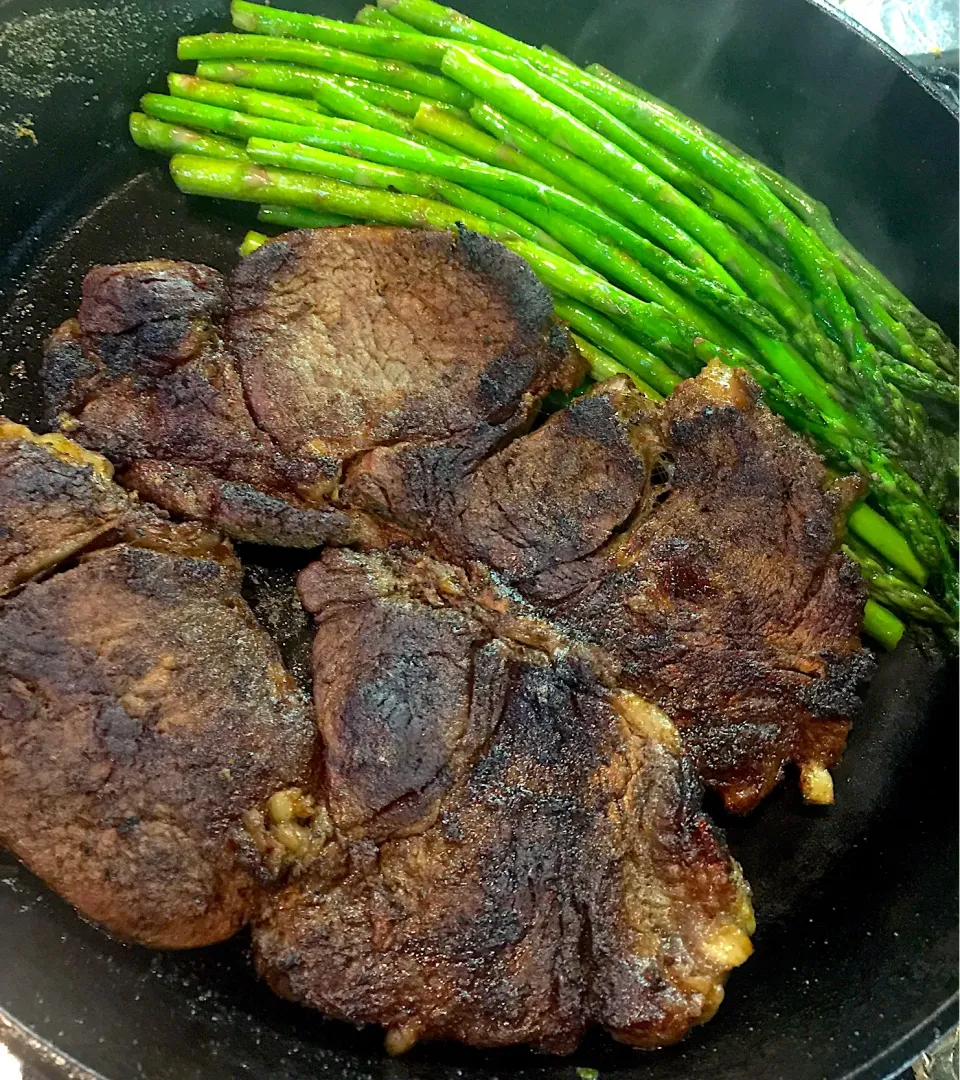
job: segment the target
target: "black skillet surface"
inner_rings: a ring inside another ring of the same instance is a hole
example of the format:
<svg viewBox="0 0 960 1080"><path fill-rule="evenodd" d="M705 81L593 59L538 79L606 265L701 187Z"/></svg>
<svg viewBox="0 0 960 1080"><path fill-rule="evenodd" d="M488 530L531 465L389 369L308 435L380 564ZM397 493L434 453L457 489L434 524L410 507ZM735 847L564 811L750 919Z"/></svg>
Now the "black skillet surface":
<svg viewBox="0 0 960 1080"><path fill-rule="evenodd" d="M630 1052L596 1036L572 1060L556 1061L521 1053L476 1053L449 1046L421 1048L399 1061L386 1058L375 1033L359 1033L276 999L252 977L243 940L189 954L162 954L120 945L84 923L8 856L0 853L0 1025L13 1018L42 1054L53 1049L111 1080L233 1080L239 1078L382 1080L449 1077L572 1080L579 1065L629 1080L828 1080L890 1076L956 1020L957 798L957 709L955 672L908 643L881 665L837 779L837 806L825 811L803 810L793 792L780 791L750 820L727 823L731 843L753 885L759 920L755 957L732 977L719 1017L678 1047L652 1055ZM468 0L468 11L528 40L545 40L583 62L597 59L644 84L798 180L832 207L843 230L931 315L957 335L957 129L954 119L890 58L805 0L604 0L573 4L568 0ZM125 136L125 115L144 88L160 88L178 34L226 26L221 0L56 0L0 0L0 313L0 409L17 419L36 420L35 372L42 336L76 306L81 275L94 263L167 255L229 267L253 211L182 198L171 187L162 164L131 149ZM305 626L288 591L292 569L285 556L247 549L250 595L301 676ZM340 0L314 0L315 10L342 17L353 14Z"/></svg>

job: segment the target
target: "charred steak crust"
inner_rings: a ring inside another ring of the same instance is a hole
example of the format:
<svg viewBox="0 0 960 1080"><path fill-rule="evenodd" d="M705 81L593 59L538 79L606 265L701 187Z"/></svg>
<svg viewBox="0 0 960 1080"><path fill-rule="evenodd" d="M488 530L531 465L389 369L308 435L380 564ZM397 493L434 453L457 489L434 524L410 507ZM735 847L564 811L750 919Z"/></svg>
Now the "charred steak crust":
<svg viewBox="0 0 960 1080"><path fill-rule="evenodd" d="M120 937L157 948L187 948L224 940L245 924L256 904L255 869L247 866L237 842L243 813L276 789L304 780L314 749L314 727L304 700L283 668L276 649L239 596L240 568L236 563L123 545L87 556L84 561L0 605L0 841L84 915Z"/></svg>
<svg viewBox="0 0 960 1080"><path fill-rule="evenodd" d="M858 704L857 689L873 668L858 638L866 592L858 572L837 549L846 511L856 491L845 482L829 483L822 463L809 446L759 404L757 387L745 374L711 363L699 377L684 382L652 415L670 480L656 498L647 500L620 534L609 528L607 545L575 563L557 562L521 591L537 602L543 614L605 649L621 664L627 683L658 701L677 725L703 779L721 793L729 810L750 811L776 784L791 761L800 767L802 789L810 802L832 801L828 768L837 763ZM602 519L591 505L589 480L578 501L568 494L585 535ZM582 473L603 454L604 439L593 432L593 446L565 440L564 450L583 453ZM628 418L608 416L610 439L617 438ZM500 530L484 531L472 520L474 545ZM524 439L503 454L522 455ZM502 505L500 489L492 493L488 505ZM538 446L536 459L549 460L549 450ZM649 451L650 427L638 453ZM543 535L549 536L554 523L546 517ZM549 424L528 439L549 433Z"/></svg>
<svg viewBox="0 0 960 1080"><path fill-rule="evenodd" d="M39 576L94 543L117 526L130 510L129 496L111 480L113 469L106 459L88 452L59 435L36 436L25 427L0 417L0 596Z"/></svg>
<svg viewBox="0 0 960 1080"><path fill-rule="evenodd" d="M111 482L109 463L60 435L39 436L4 420L0 424L0 581L11 595L0 603L0 841L84 915L121 937L155 947L186 948L222 940L246 923L257 902L255 881L265 874L241 826L244 813L278 788L302 782L308 776L316 734L306 701L282 666L278 651L240 596L241 567L219 535L189 523L173 523Z"/></svg>
<svg viewBox="0 0 960 1080"><path fill-rule="evenodd" d="M452 455L483 456L487 429L501 431L500 442L529 425L540 399L553 387L573 387L584 367L551 317L550 298L523 261L486 239L417 230L358 227L288 234L244 260L226 284L214 270L192 264L160 261L96 268L86 276L78 318L61 325L46 345L44 373L48 418L86 447L104 452L118 467L118 481L175 514L218 526L237 539L309 548L328 543L384 545L395 533L365 511L384 509L376 498L341 496L346 470L360 458L401 455L421 446Z"/></svg>
<svg viewBox="0 0 960 1080"><path fill-rule="evenodd" d="M257 966L278 992L346 1020L387 1025L389 1047L400 1051L418 1039L455 1038L481 1047L525 1042L549 1052L570 1052L589 1025L600 1024L633 1046L657 1046L673 1041L716 1010L727 970L747 957L752 919L745 887L721 839L700 810L700 786L665 715L633 695L604 685L585 654L566 642L548 650L528 645L542 630L505 610L503 596L474 598L463 572L412 553L384 557L330 551L300 575L301 596L318 623L314 649L315 705L326 754L315 797L326 802L332 837L321 854L296 866L287 884L268 899L253 929Z"/></svg>

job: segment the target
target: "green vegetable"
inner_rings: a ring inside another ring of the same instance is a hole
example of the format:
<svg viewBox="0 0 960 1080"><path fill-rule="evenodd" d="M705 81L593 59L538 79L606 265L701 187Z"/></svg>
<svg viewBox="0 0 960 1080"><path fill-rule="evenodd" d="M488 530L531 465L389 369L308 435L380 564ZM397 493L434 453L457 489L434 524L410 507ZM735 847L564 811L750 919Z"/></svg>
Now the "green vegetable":
<svg viewBox="0 0 960 1080"><path fill-rule="evenodd" d="M172 73L167 77L170 92L173 96L222 108L229 109L300 125L313 126L320 115L314 103L283 95L250 90L229 84L212 81L189 75Z"/></svg>
<svg viewBox="0 0 960 1080"><path fill-rule="evenodd" d="M247 156L244 144L223 137L202 134L188 128L170 124L138 112L132 112L129 118L129 129L134 142L140 147L169 155L185 153L236 160L245 160Z"/></svg>
<svg viewBox="0 0 960 1080"><path fill-rule="evenodd" d="M372 5L366 5L359 10L354 21L361 25L393 30L399 32L420 33L408 26L387 12Z"/></svg>
<svg viewBox="0 0 960 1080"><path fill-rule="evenodd" d="M880 514L867 504L861 503L853 508L848 516L848 529L870 545L894 566L904 572L922 587L926 585L929 575L927 569L919 562L901 533L896 529Z"/></svg>
<svg viewBox="0 0 960 1080"><path fill-rule="evenodd" d="M865 633L872 637L882 645L886 650L891 651L897 646L905 630L905 624L886 608L872 600L868 599L865 606L862 626Z"/></svg>
<svg viewBox="0 0 960 1080"><path fill-rule="evenodd" d="M418 109L414 119L415 128L433 136L448 146L482 162L523 174L567 193L577 198L590 202L589 196L514 148L491 136L471 122L470 112L465 114L466 119L462 119L432 105L425 103Z"/></svg>
<svg viewBox="0 0 960 1080"><path fill-rule="evenodd" d="M608 354L576 334L572 334L571 337L584 359L588 362L591 376L595 381L601 381L619 375L626 375L633 383L639 391L652 400L662 400L662 396L646 384L636 375Z"/></svg>
<svg viewBox="0 0 960 1080"><path fill-rule="evenodd" d="M948 627L954 623L951 616L938 605L919 587L883 564L882 560L865 545L852 537L848 537L843 547L844 552L857 563L870 590L870 595L885 605L915 620Z"/></svg>
<svg viewBox="0 0 960 1080"><path fill-rule="evenodd" d="M300 209L295 207L270 205L262 205L258 212L258 219L262 222L276 225L291 229L331 227L353 224L355 219L341 215Z"/></svg>
<svg viewBox="0 0 960 1080"><path fill-rule="evenodd" d="M472 103L472 96L449 79L400 61L379 58L299 40L247 34L210 34L181 38L178 44L178 57L183 60L264 60L285 62L383 83L422 94L465 109Z"/></svg>
<svg viewBox="0 0 960 1080"><path fill-rule="evenodd" d="M461 225L505 242L520 241L513 232L448 205L417 197L358 187L291 170L269 169L252 163L232 162L190 155L176 155L170 162L171 175L179 188L186 193L258 203L270 203L344 215L353 218L405 226L451 230Z"/></svg>
<svg viewBox="0 0 960 1080"><path fill-rule="evenodd" d="M238 250L240 255L244 257L250 254L269 241L270 237L262 233L251 230L245 236Z"/></svg>
<svg viewBox="0 0 960 1080"><path fill-rule="evenodd" d="M550 237L522 217L483 196L437 177L371 163L307 146L251 137L248 144L248 153L251 159L263 165L276 166L319 175L364 187L374 187L442 201L505 227L514 233L565 255L569 254Z"/></svg>
<svg viewBox="0 0 960 1080"><path fill-rule="evenodd" d="M613 323L596 312L562 295L554 297L554 306L557 317L567 322L571 329L577 332L577 341L584 338L610 355L640 383L642 382L646 396L659 399L680 383L681 379L656 356L624 335Z"/></svg>
<svg viewBox="0 0 960 1080"><path fill-rule="evenodd" d="M392 30L352 24L326 18L250 3L245 0L233 0L231 7L232 20L236 28L253 34L302 39L353 52L429 66L439 67L447 43L420 34L398 33Z"/></svg>

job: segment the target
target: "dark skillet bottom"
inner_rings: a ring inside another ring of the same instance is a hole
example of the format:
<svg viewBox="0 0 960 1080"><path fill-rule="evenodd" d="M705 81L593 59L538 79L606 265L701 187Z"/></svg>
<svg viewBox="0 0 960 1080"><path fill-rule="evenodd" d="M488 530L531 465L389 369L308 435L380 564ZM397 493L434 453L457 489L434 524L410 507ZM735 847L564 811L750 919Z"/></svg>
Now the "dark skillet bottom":
<svg viewBox="0 0 960 1080"><path fill-rule="evenodd" d="M732 846L754 888L759 921L756 956L734 975L719 1016L680 1047L650 1055L630 1052L598 1036L562 1065L524 1053L480 1054L449 1046L422 1048L400 1061L384 1057L378 1033L359 1033L278 1000L255 979L247 959L245 939L191 954L159 954L117 944L86 924L9 857L0 853L0 1008L59 1049L113 1080L141 1075L156 1080L226 1080L241 1077L572 1077L575 1064L635 1080L709 1077L713 1080L815 1080L888 1075L951 1023L952 1007L916 1029L955 989L957 699L937 658L907 644L881 664L837 779L837 806L825 811L802 809L793 791L780 791L749 820L726 822ZM136 159L126 156L117 169L129 168L126 181L25 275L15 305L0 321L0 346L27 362L2 406L16 419L37 420L35 365L42 334L75 307L81 274L92 264L156 256L196 259L227 269L252 214L243 208L193 204L176 195L159 165L138 176ZM293 573L303 557L246 547L249 596L302 679L309 629L290 592Z"/></svg>

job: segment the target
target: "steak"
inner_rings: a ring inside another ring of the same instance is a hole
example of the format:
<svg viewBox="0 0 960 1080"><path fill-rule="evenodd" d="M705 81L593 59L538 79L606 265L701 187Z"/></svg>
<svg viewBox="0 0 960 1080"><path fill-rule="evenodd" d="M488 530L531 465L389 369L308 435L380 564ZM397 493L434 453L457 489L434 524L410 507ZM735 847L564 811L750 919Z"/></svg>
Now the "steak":
<svg viewBox="0 0 960 1080"><path fill-rule="evenodd" d="M74 553L80 540L101 528L98 540L108 544L42 582L30 583L0 605L0 841L80 912L122 938L157 947L182 949L228 938L247 921L257 901L259 868L242 829L243 815L272 792L305 779L312 759L316 733L305 701L240 595L241 568L220 538L191 525L174 525L134 505L117 534L103 535L130 509L129 498L86 461L92 456L63 440L44 442L28 435L17 440L22 459L19 475L5 470L5 491L17 491L40 525L51 522L54 533L43 567ZM17 552L38 534L14 528L12 542ZM9 536L0 540L0 566L12 566Z"/></svg>
<svg viewBox="0 0 960 1080"><path fill-rule="evenodd" d="M713 363L654 410L621 380L612 380L484 463L449 505L429 520L442 548L484 562L535 604L542 615L607 651L619 663L626 684L656 700L676 724L700 774L734 812L750 811L775 785L790 762L799 765L801 788L809 802L832 801L829 768L839 760L858 701L856 690L873 666L858 637L866 594L858 570L838 550L846 512L858 489L847 481L830 482L817 455L759 403L757 387L748 376Z"/></svg>
<svg viewBox="0 0 960 1080"><path fill-rule="evenodd" d="M119 525L130 512L130 498L111 481L112 467L109 462L59 435L36 436L25 427L0 417L0 597L90 546Z"/></svg>
<svg viewBox="0 0 960 1080"><path fill-rule="evenodd" d="M290 233L245 258L228 282L206 266L158 261L96 268L86 276L78 317L59 327L46 346L44 370L48 417L84 446L102 452L118 466L118 481L176 515L215 525L238 539L300 547L331 543L383 544L394 534L340 493L348 468L364 458L389 460L416 451L444 457L452 484L471 464L529 425L541 398L553 387L571 388L582 378L583 366L552 319L550 298L523 261L484 237L390 228L353 227Z"/></svg>
<svg viewBox="0 0 960 1080"><path fill-rule="evenodd" d="M480 1047L526 1043L550 1052L570 1052L588 1027L599 1024L632 1046L658 1046L675 1040L716 1010L727 971L748 956L752 917L746 888L720 837L700 810L700 786L671 724L660 711L634 694L606 685L586 651L516 610L505 595L417 552L383 556L330 550L300 575L300 595L318 623L313 655L315 705L324 744L323 769L312 798L325 806L331 839L316 857L298 862L284 887L267 899L253 930L257 966L278 993L352 1022L384 1024L390 1050L403 1050L419 1039L454 1038Z"/></svg>

